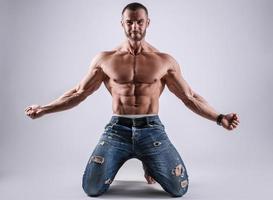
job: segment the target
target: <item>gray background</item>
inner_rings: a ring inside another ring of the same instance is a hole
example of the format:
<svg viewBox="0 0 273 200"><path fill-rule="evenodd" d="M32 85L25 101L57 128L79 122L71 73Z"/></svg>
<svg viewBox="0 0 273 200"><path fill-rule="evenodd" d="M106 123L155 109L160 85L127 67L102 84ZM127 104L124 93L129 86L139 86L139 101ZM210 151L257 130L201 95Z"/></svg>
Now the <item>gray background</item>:
<svg viewBox="0 0 273 200"><path fill-rule="evenodd" d="M145 39L157 48L172 55L179 63L185 79L194 90L202 96L218 111L224 113L237 112L242 122L237 129L230 132L186 108L182 102L166 89L160 99L160 110L159 114L169 136L181 155L189 172L190 184L189 191L182 199L270 199L272 195L273 176L272 135L272 98L273 30L272 25L273 5L271 0L246 0L168 1L140 1L149 8L151 23ZM1 1L0 7L1 35L1 62L0 81L1 93L0 178L0 198L5 200L14 199L89 199L81 188L81 178L87 161L103 130L104 125L109 121L112 113L110 97L103 84L100 89L75 108L33 120L25 116L24 110L27 105L49 103L77 84L86 73L91 60L96 53L114 48L125 39L120 23L120 13L124 6L132 1L72 0L55 1L25 0ZM152 186L146 184L144 179L140 161L132 158L121 168L107 193L100 199L133 198L169 198L157 184Z"/></svg>

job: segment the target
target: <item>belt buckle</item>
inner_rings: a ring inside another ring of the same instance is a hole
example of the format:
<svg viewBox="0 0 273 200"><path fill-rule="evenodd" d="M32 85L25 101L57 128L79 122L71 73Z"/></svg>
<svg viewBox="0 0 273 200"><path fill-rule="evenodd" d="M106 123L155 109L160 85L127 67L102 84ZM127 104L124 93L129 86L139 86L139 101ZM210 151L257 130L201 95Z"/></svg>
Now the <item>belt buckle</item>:
<svg viewBox="0 0 273 200"><path fill-rule="evenodd" d="M120 123L118 124L129 127L132 125L131 120L126 118L122 118L118 119L118 122L116 123Z"/></svg>
<svg viewBox="0 0 273 200"><path fill-rule="evenodd" d="M133 126L145 126L149 124L147 119L145 117L144 121L143 119L139 120L137 118L133 120Z"/></svg>

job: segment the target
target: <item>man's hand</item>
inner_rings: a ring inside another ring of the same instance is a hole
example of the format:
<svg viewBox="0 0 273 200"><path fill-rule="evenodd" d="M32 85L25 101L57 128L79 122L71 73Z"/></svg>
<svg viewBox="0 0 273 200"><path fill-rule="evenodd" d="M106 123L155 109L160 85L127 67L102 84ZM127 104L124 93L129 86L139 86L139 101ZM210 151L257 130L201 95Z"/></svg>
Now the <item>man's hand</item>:
<svg viewBox="0 0 273 200"><path fill-rule="evenodd" d="M34 119L38 118L44 115L45 113L45 112L40 105L30 105L32 106L28 106L25 110L25 114L31 118Z"/></svg>
<svg viewBox="0 0 273 200"><path fill-rule="evenodd" d="M234 129L238 126L240 122L239 120L239 116L235 113L231 113L224 115L224 116L222 120L222 125L225 129L229 130L233 130Z"/></svg>

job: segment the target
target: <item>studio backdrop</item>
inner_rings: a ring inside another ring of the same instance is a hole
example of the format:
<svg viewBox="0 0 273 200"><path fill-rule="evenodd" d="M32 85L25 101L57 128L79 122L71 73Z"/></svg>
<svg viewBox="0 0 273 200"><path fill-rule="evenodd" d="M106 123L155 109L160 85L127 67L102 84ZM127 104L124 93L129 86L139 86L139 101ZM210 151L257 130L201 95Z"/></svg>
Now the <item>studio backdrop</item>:
<svg viewBox="0 0 273 200"><path fill-rule="evenodd" d="M179 64L184 78L195 92L201 95L216 110L221 113L238 113L241 123L235 131L228 131L215 123L196 114L190 110L166 87L160 99L159 115L169 137L177 149L185 163L189 174L189 191L182 199L269 199L272 194L273 174L272 115L273 33L272 20L273 7L271 0L218 0L196 1L174 0L170 1L156 0L140 0L148 9L151 22L146 34L146 41L161 51L172 55ZM50 114L34 120L25 115L24 110L27 106L35 104L44 105L54 100L73 87L83 78L93 57L99 52L113 49L126 39L120 23L122 8L132 1L96 0L43 0L4 0L0 2L1 41L0 86L1 90L0 141L0 199L7 199L33 199L88 199L81 188L81 180L85 166L106 125L112 116L112 98L103 83L99 89L78 106L66 111ZM118 173L115 180L128 181L129 187L125 184L117 193L121 196L126 193L126 199L149 193L134 192L134 183L143 182L143 187L153 187L145 184L141 162L135 158L125 163Z"/></svg>

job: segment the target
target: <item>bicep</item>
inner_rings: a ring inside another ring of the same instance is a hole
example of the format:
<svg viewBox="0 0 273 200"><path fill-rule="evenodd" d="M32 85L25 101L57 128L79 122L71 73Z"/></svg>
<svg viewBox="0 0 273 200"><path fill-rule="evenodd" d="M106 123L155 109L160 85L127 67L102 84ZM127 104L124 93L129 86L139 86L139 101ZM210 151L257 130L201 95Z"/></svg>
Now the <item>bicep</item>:
<svg viewBox="0 0 273 200"><path fill-rule="evenodd" d="M179 65L176 63L178 62L172 62L172 66L168 71L165 79L166 83L167 86L172 93L173 93L184 102L186 102L195 96L195 93L184 78L183 78Z"/></svg>
<svg viewBox="0 0 273 200"><path fill-rule="evenodd" d="M102 69L99 65L98 61L95 57L92 61L86 74L80 81L73 90L74 90L78 91L76 92L86 97L91 94L96 90L97 90L103 81L105 75Z"/></svg>

